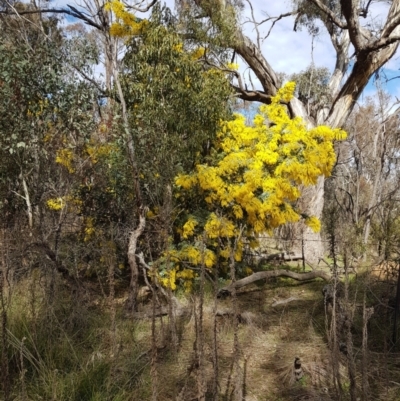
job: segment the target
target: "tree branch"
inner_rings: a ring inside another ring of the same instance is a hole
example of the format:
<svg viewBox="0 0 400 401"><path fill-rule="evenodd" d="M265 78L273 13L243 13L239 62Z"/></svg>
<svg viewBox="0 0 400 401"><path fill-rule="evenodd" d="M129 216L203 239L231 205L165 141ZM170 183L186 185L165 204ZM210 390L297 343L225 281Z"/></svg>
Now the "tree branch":
<svg viewBox="0 0 400 401"><path fill-rule="evenodd" d="M35 242L29 245L43 251L49 259L53 262L55 266L57 271L62 274L65 278L71 278L71 276L69 270L63 265L61 261L59 261L56 254L50 247L48 243L41 241L43 242Z"/></svg>
<svg viewBox="0 0 400 401"><path fill-rule="evenodd" d="M0 14L7 15L16 15L37 14L49 13L58 14L65 14L74 17L83 21L87 24L99 30L104 30L105 27L98 24L87 16L82 12L78 11L75 7L68 5L66 6L70 8L70 10L64 9L55 9L57 8L52 9L32 10L21 11L17 12L8 10L0 10Z"/></svg>
<svg viewBox="0 0 400 401"><path fill-rule="evenodd" d="M260 24L256 22L254 14L254 10L252 4L250 0L246 0L249 5L251 12L252 21L250 22L253 22L255 30L256 30L257 38L257 45L259 49L261 49L260 36L260 34L258 28Z"/></svg>
<svg viewBox="0 0 400 401"><path fill-rule="evenodd" d="M366 51L374 51L379 50L392 44L400 41L400 35L395 35L397 36L392 36L384 38L382 38L372 43L366 47Z"/></svg>
<svg viewBox="0 0 400 401"><path fill-rule="evenodd" d="M355 48L356 53L362 49L363 45L361 37L361 31L359 22L358 17L358 12L357 5L355 0L340 0L341 7L343 15L346 19L350 37L351 41ZM317 1L313 0L311 1Z"/></svg>
<svg viewBox="0 0 400 401"><path fill-rule="evenodd" d="M386 38L390 36L391 34L396 28L400 23L400 1L398 0L394 0L391 5L386 23L382 31L381 38Z"/></svg>
<svg viewBox="0 0 400 401"><path fill-rule="evenodd" d="M125 5L127 9L132 9L138 12L143 12L143 13L148 11L156 4L157 0L153 0L149 3L151 4L146 4L148 5L142 8L138 7L139 6L130 5L124 2L124 6Z"/></svg>
<svg viewBox="0 0 400 401"><path fill-rule="evenodd" d="M272 299L275 301L270 305L273 307L274 307L282 305L286 305L291 302L296 301L302 300L300 298L296 297L289 297L289 298L281 300L277 299Z"/></svg>
<svg viewBox="0 0 400 401"><path fill-rule="evenodd" d="M219 66L211 62L207 59L205 59L205 63L210 66L219 70L226 73L235 75L238 82L238 86L231 84L232 88L236 91L241 99L249 101L258 101L267 104L271 104L271 96L266 94L265 92L253 90L252 92L247 89L247 85L243 85L243 81L241 76L239 72L235 70Z"/></svg>
<svg viewBox="0 0 400 401"><path fill-rule="evenodd" d="M84 72L81 69L74 65L71 66L85 79L94 85L99 92L105 97L109 97L109 93L102 88L99 83L92 78L90 77Z"/></svg>
<svg viewBox="0 0 400 401"><path fill-rule="evenodd" d="M288 17L292 16L290 15L295 15L298 13L294 12L289 12L291 13L282 14L278 17L275 18L273 23L271 25L269 29L267 34L263 37L263 41L268 38L269 35L271 34L272 30L277 22L283 18ZM261 24L268 20L263 20L265 21L260 22L260 24Z"/></svg>
<svg viewBox="0 0 400 401"><path fill-rule="evenodd" d="M261 52L254 43L240 31L238 30L236 42L233 47L236 52L242 57L256 75L262 86L265 93L269 95L275 95L278 87L278 79L274 71Z"/></svg>
<svg viewBox="0 0 400 401"><path fill-rule="evenodd" d="M241 88L237 86L233 85L231 85L238 95L239 98L246 101L255 101L260 102L266 104L271 104L271 96L266 94L265 92L259 91L252 91L244 90Z"/></svg>
<svg viewBox="0 0 400 401"><path fill-rule="evenodd" d="M320 270L316 270L311 272L303 273L298 273L287 270L274 270L272 271L268 271L256 272L249 276L235 282L223 288L218 291L218 297L222 297L229 296L233 289L237 289L258 281L263 280L274 277L288 277L296 280L301 281L311 280L317 278L321 278L326 281L330 281L331 277L328 273Z"/></svg>
<svg viewBox="0 0 400 401"><path fill-rule="evenodd" d="M346 24L336 17L332 10L331 10L319 0L311 0L314 4L316 6L325 14L326 14L329 19L336 25L340 28L344 29L348 29L348 25ZM350 2L352 0L345 0L343 1L348 1Z"/></svg>

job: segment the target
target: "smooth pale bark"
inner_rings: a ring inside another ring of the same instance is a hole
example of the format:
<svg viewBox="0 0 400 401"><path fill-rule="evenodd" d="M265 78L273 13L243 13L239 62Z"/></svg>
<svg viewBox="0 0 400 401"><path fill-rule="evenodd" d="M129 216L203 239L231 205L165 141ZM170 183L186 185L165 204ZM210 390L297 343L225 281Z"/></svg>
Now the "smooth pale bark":
<svg viewBox="0 0 400 401"><path fill-rule="evenodd" d="M129 240L128 250L127 254L130 267L131 271L130 286L130 290L127 304L127 308L132 311L136 309L136 301L139 290L139 286L138 282L139 278L139 269L138 264L136 258L136 253L138 240L144 230L145 226L145 220L144 216L139 216L139 223L137 227L134 231L130 233Z"/></svg>
<svg viewBox="0 0 400 401"><path fill-rule="evenodd" d="M320 278L326 281L330 281L331 277L327 272L319 270L314 271L305 273L297 273L292 271L286 270L282 270L263 271L254 273L227 286L220 289L218 293L219 297L229 296L232 292L232 291L243 287L261 280L263 280L274 277L286 277L294 279L300 281L305 281Z"/></svg>

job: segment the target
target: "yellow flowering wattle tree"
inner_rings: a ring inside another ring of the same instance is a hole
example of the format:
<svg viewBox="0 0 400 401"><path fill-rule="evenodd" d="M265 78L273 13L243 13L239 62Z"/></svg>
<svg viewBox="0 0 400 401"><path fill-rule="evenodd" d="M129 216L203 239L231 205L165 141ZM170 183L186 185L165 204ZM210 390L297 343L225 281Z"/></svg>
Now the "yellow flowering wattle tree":
<svg viewBox="0 0 400 401"><path fill-rule="evenodd" d="M186 207L181 226L177 228L181 238L177 246L165 255L175 264L174 277L179 277L179 273L202 263L208 268L215 266L227 266L232 252L237 262L241 262L244 244L254 247L258 245L257 238L260 234L270 232L275 228L286 223L298 221L303 218L308 226L316 232L320 229L319 220L313 216L305 216L294 204L301 194L301 187L314 185L320 175L329 176L336 160L333 141L345 139L346 134L343 130L320 126L308 130L306 123L299 117L291 119L287 113L285 103L289 102L293 95L295 87L294 82L289 82L271 99L271 104L261 106L251 126L247 125L244 116L237 114L233 120L222 122L221 127L208 159L203 163L198 163L190 174L179 174L175 180L178 198Z"/></svg>

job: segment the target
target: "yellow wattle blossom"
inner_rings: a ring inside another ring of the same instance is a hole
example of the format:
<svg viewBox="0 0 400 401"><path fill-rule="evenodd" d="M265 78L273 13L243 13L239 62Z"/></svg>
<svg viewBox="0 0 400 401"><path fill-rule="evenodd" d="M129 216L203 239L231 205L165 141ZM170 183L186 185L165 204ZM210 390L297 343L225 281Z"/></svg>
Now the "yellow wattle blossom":
<svg viewBox="0 0 400 401"><path fill-rule="evenodd" d="M178 43L176 44L172 47L173 51L180 53L183 52L183 43Z"/></svg>
<svg viewBox="0 0 400 401"><path fill-rule="evenodd" d="M37 104L36 103L34 108L32 102L29 102L29 106L27 112L27 116L32 117L40 117L48 106L48 99L43 99L45 100L39 100Z"/></svg>
<svg viewBox="0 0 400 401"><path fill-rule="evenodd" d="M198 47L198 48L191 52L191 55L192 59L197 60L203 57L205 53L205 48L203 47Z"/></svg>
<svg viewBox="0 0 400 401"><path fill-rule="evenodd" d="M159 280L164 287L169 288L174 291L176 288L176 278L178 267L177 269L176 267L171 269L166 272L164 277L159 277Z"/></svg>
<svg viewBox="0 0 400 401"><path fill-rule="evenodd" d="M215 254L212 250L208 249L207 248L204 252L204 263L207 268L211 268L216 264L217 260L217 258Z"/></svg>
<svg viewBox="0 0 400 401"><path fill-rule="evenodd" d="M84 236L84 241L87 242L90 240L95 232L94 223L94 219L91 217L89 217L85 219Z"/></svg>
<svg viewBox="0 0 400 401"><path fill-rule="evenodd" d="M198 249L194 246L188 246L183 249L181 256L184 259L188 260L191 264L195 265L199 265L200 264L202 259L200 250Z"/></svg>
<svg viewBox="0 0 400 401"><path fill-rule="evenodd" d="M189 218L181 229L183 239L193 238L193 245L185 245L179 250L175 250L179 256L180 261L197 266L203 261L208 268L218 265L223 266L228 263L232 254L232 240L236 243L233 255L236 262L242 262L245 244L253 248L258 246L257 236L289 222L296 222L300 220L302 211L296 209L295 202L301 195L300 186L315 185L320 175L329 176L336 160L333 141L347 138L344 130L321 126L309 129L301 118L289 118L285 104L291 100L295 87L295 82L289 82L277 92L269 105L262 105L251 126L246 125L246 118L237 113L232 120L221 122L220 130L213 148L213 159L207 163L197 165L192 173L178 175L175 180L181 198L187 196L189 203L193 196L204 200L204 211L209 214L202 222ZM320 221L312 216L306 218L305 222L313 231L320 230ZM204 232L206 237L205 245L194 233ZM237 239L238 235L244 228L247 238ZM215 243L221 244L217 253Z"/></svg>
<svg viewBox="0 0 400 401"><path fill-rule="evenodd" d="M183 227L182 238L186 239L191 236L193 235L194 231L195 228L198 223L193 217L190 217Z"/></svg>
<svg viewBox="0 0 400 401"><path fill-rule="evenodd" d="M59 197L60 198L52 198L47 200L46 203L47 207L51 210L57 211L62 210L65 206L66 204L63 198Z"/></svg>
<svg viewBox="0 0 400 401"><path fill-rule="evenodd" d="M305 220L305 223L315 232L319 232L321 227L321 225L319 219L314 216L311 216Z"/></svg>
<svg viewBox="0 0 400 401"><path fill-rule="evenodd" d="M67 196L52 198L48 199L46 202L47 207L51 210L57 211L62 210L68 206L69 210L69 211L73 210L78 213L81 211L82 203L83 203L81 199L73 197L69 195Z"/></svg>
<svg viewBox="0 0 400 401"><path fill-rule="evenodd" d="M196 275L194 271L190 269L184 269L180 271L176 274L176 278L191 279L195 278Z"/></svg>
<svg viewBox="0 0 400 401"><path fill-rule="evenodd" d="M224 217L217 217L215 213L211 213L204 227L204 229L208 237L208 238L229 237L227 238L234 237L236 233L236 228L234 223L228 219Z"/></svg>
<svg viewBox="0 0 400 401"><path fill-rule="evenodd" d="M128 37L140 35L144 32L148 25L148 20L140 20L132 13L126 10L125 5L121 1L117 0L111 0L105 4L104 10L108 11L112 11L116 17L116 21L113 22L110 27L110 35L118 37Z"/></svg>
<svg viewBox="0 0 400 401"><path fill-rule="evenodd" d="M72 174L75 170L72 164L74 159L74 155L70 149L61 149L56 152L56 160L55 158L56 163L60 164L67 168L68 172Z"/></svg>
<svg viewBox="0 0 400 401"><path fill-rule="evenodd" d="M245 274L248 276L252 274L253 272L253 271L250 267L246 267L244 270Z"/></svg>
<svg viewBox="0 0 400 401"><path fill-rule="evenodd" d="M100 158L109 156L112 152L112 151L116 150L114 145L110 144L104 144L100 145L86 146L86 151L92 163L94 164L98 163L98 162Z"/></svg>
<svg viewBox="0 0 400 401"><path fill-rule="evenodd" d="M239 64L235 63L227 63L226 65L228 66L226 67L232 70L238 70L239 68Z"/></svg>

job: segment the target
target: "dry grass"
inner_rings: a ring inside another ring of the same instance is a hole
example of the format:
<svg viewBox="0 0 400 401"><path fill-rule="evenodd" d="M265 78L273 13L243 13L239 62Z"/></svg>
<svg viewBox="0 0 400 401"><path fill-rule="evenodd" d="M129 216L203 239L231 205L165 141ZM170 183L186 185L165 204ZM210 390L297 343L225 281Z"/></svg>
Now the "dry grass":
<svg viewBox="0 0 400 401"><path fill-rule="evenodd" d="M305 391L316 395L326 395L330 383L329 368L329 352L322 338L314 329L312 311L317 304L322 302L318 291L321 284L313 284L309 290L306 285L289 287L284 289L272 287L268 289L252 291L238 296L238 310L240 317L238 332L240 347L239 365L242 377L238 379L245 387L246 399L253 400L294 399L293 394L285 395L285 391L301 391L304 397ZM188 371L193 361L194 317L186 321L179 350L175 356L167 363L160 364L159 369L160 378L168 378L170 385L164 385L162 399L169 400L179 391L176 387L187 385L186 400L195 394L196 376ZM218 335L219 381L221 397L223 397L231 380L230 373L232 369L234 328L233 315L228 312L233 310L232 299L219 301L218 309L224 312L218 319ZM212 342L213 316L211 308L206 307L204 312L205 352L204 374L207 382L211 384L213 376L212 355ZM293 366L295 357L300 357L303 362L305 374L301 384L294 381ZM272 308L271 303L274 298L294 296L300 300L282 307Z"/></svg>
<svg viewBox="0 0 400 401"><path fill-rule="evenodd" d="M45 298L39 287L35 289L37 297L36 312L30 312L31 287L28 282L23 282L20 289L14 291L14 304L9 308L10 328L17 327L16 335L20 338L31 330L32 342L43 362L43 372L36 372L28 367L27 390L30 398L39 400L42 394L57 394L57 401L122 400L151 400L152 386L157 388L157 401L191 400L196 398L200 372L203 376L205 385L211 391L214 376L213 355L213 330L214 326L213 297L207 294L203 317L204 349L203 365L200 370L196 363L195 341L196 325L190 298L179 298L189 312L176 318L177 346L173 344L169 329L168 317L156 318L157 358L152 371L151 348L151 319L136 320L123 314L121 301L115 300L118 309L116 331L117 355L110 355L110 329L106 301L101 299L101 293L84 297L84 301L68 306L71 299L58 287L64 298L58 300L58 305L53 305L54 317L52 332L35 329L33 320L47 322L42 315L46 310ZM239 314L238 337L239 341L238 368L234 373L234 307L232 298L218 300L217 333L219 400L229 401L233 382L237 382L245 395L245 401L335 400L334 391L332 387L331 354L326 343L325 332L325 311L321 292L324 282L297 283L287 279L278 279L261 286L247 289L237 296L237 309ZM372 362L368 368L371 399L394 401L400 399L400 355L380 352L369 356ZM346 400L348 383L345 356L340 355L340 371ZM304 375L298 382L294 376L294 359L301 358ZM60 345L57 335L66 343L63 349L59 346L57 355L46 348L45 344ZM360 390L361 351L355 347L358 377L357 382ZM96 393L91 384L100 373L103 383ZM295 301L273 307L273 302L295 297ZM20 397L17 374L14 384L16 397ZM15 315L26 309L23 322ZM62 364L66 361L72 365L67 370ZM18 374L18 360L13 363ZM45 388L45 379L50 387ZM76 395L71 399L71 390Z"/></svg>

